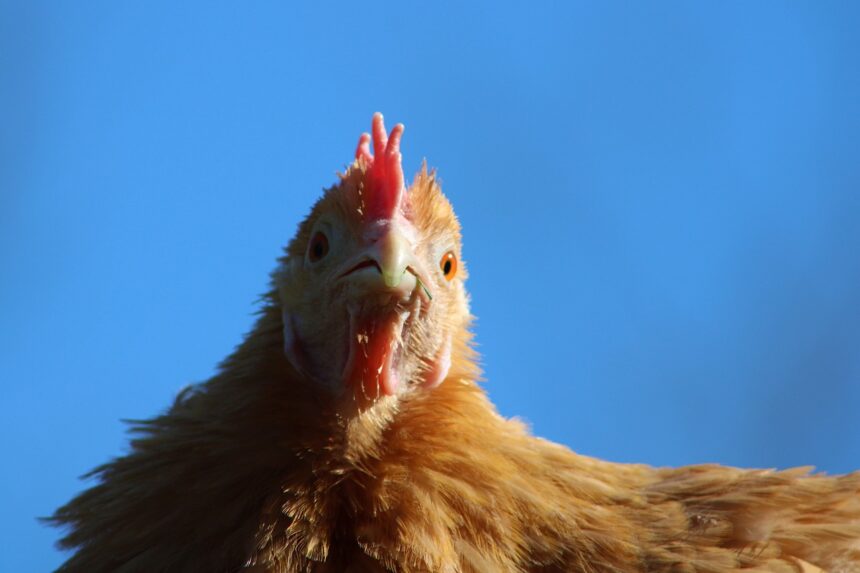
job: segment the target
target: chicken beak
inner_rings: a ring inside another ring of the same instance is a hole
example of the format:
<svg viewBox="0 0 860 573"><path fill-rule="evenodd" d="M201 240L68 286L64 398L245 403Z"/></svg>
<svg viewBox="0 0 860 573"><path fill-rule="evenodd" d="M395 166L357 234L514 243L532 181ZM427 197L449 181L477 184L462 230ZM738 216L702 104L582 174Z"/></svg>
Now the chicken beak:
<svg viewBox="0 0 860 573"><path fill-rule="evenodd" d="M370 294L381 294L385 292L399 296L405 300L410 297L419 282L417 260L413 252L413 243L410 239L409 228L398 222L382 220L376 222L368 228L365 234L366 247L354 258L345 265L345 271L339 274L348 280L353 290L353 296L360 297Z"/></svg>
<svg viewBox="0 0 860 573"><path fill-rule="evenodd" d="M397 288L402 281L412 259L412 253L411 244L402 233L395 229L391 230L378 240L371 255L379 266L385 286L389 288Z"/></svg>

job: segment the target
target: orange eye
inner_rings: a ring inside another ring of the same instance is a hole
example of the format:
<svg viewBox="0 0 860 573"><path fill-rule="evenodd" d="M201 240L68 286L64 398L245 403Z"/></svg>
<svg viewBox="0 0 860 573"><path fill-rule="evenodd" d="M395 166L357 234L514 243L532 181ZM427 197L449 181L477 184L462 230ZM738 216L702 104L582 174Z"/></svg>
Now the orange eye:
<svg viewBox="0 0 860 573"><path fill-rule="evenodd" d="M308 258L313 264L326 256L329 251L329 244L326 235L321 232L317 232L311 239L308 249Z"/></svg>
<svg viewBox="0 0 860 573"><path fill-rule="evenodd" d="M441 257L439 264L445 278L449 281L453 279L457 272L458 262L455 254L451 250Z"/></svg>

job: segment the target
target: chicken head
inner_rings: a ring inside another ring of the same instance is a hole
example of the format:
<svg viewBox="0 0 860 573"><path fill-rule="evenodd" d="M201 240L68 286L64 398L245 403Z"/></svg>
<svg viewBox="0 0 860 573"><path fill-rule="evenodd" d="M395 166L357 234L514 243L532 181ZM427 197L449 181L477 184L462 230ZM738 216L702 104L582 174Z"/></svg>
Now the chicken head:
<svg viewBox="0 0 860 573"><path fill-rule="evenodd" d="M469 314L463 282L466 270L462 262L460 226L449 203L442 193L433 175L423 167L408 190L405 186L399 146L404 127L399 123L387 135L381 113L372 119L372 136L366 133L360 137L355 160L337 185L327 190L304 221L274 276L282 309L285 355L296 370L308 381L336 394L354 398L357 403L369 404L381 399L395 399L405 393L430 389L442 383L448 373L457 336L468 331Z"/></svg>

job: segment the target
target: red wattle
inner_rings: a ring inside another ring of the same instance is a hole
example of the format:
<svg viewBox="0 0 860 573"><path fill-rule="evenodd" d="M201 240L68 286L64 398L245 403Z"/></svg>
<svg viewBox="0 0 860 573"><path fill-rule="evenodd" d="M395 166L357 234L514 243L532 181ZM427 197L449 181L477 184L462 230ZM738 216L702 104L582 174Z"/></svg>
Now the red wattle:
<svg viewBox="0 0 860 573"><path fill-rule="evenodd" d="M349 382L353 384L356 395L372 400L382 395L392 395L396 392L397 380L392 368L392 361L396 339L395 327L396 317L386 318L375 317L358 322L352 335L352 358L346 374Z"/></svg>

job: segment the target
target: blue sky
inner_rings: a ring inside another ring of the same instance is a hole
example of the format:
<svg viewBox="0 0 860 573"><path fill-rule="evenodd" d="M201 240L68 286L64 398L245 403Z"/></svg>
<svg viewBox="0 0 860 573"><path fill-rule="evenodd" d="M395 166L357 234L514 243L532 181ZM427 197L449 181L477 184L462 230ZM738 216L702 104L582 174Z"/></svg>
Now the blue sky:
<svg viewBox="0 0 860 573"><path fill-rule="evenodd" d="M476 328L490 395L504 415L523 417L541 435L593 456L663 465L711 462L768 468L812 464L831 473L860 468L860 156L860 5L852 2L557 2L528 7L505 3L349 3L310 8L277 3L0 2L0 370L3 454L0 571L46 571L64 558L51 547L58 534L35 523L86 485L76 477L126 449L122 419L158 414L184 384L206 379L247 330L275 259L316 197L350 161L358 134L368 128L372 111L406 124L403 167L413 173L424 157L436 168L463 224Z"/></svg>

